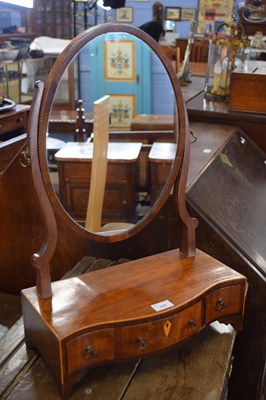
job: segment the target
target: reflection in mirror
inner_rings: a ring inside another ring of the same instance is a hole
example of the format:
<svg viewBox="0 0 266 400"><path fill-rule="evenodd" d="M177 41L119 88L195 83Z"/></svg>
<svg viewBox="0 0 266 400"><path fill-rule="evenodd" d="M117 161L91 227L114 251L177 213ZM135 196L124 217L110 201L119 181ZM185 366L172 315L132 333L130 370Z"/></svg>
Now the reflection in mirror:
<svg viewBox="0 0 266 400"><path fill-rule="evenodd" d="M178 132L174 132L174 117L175 101L173 88L169 77L160 59L146 43L131 34L122 32L113 32L96 37L82 49L64 74L59 84L50 115L47 137L47 152L50 177L55 191L62 205L75 221L85 227L93 159L97 156L94 149L96 116L94 112L95 102L108 94L108 105L109 121L106 180L100 171L96 178L104 183L105 187L101 221L102 226L108 224L110 229L118 229L116 223L127 223L127 229L140 221L147 215L158 198L166 182L175 157ZM66 107L61 104L68 97L70 92L73 105ZM161 167L161 176L158 176L156 167L159 162Z"/></svg>

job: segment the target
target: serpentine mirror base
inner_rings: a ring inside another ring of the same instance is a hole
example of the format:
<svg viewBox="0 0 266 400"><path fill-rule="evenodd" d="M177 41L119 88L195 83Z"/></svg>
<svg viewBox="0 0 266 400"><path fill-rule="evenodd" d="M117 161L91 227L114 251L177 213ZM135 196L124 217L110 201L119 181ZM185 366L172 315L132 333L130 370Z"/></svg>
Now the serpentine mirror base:
<svg viewBox="0 0 266 400"><path fill-rule="evenodd" d="M141 358L169 348L193 336L214 320L232 324L236 330L241 330L246 290L246 278L208 255L198 250L196 256L187 258L177 250L173 250L72 278L52 283L53 298L49 299L40 299L35 288L25 289L22 293L23 311L27 345L37 347L56 377L62 398L68 397L71 393L74 384L84 376L89 368L102 364Z"/></svg>

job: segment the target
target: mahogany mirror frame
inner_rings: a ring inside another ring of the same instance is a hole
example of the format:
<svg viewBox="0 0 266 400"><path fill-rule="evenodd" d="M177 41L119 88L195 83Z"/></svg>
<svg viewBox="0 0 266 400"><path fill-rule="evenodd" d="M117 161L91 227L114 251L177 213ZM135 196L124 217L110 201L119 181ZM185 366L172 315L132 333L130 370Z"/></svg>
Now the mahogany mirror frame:
<svg viewBox="0 0 266 400"><path fill-rule="evenodd" d="M40 106L38 133L37 141L39 165L42 178L47 194L56 213L75 231L80 235L89 238L90 240L108 243L124 240L134 235L145 227L149 223L153 220L167 200L174 185L181 167L188 128L185 106L183 100L182 94L176 74L169 59L158 43L154 41L151 37L141 30L132 26L124 24L104 24L89 29L76 36L59 56L51 70L45 84ZM161 194L149 213L140 221L130 229L116 234L106 235L90 232L74 221L63 207L54 191L49 175L46 148L46 140L49 122L49 117L57 88L66 69L81 49L96 37L111 32L118 32L132 34L146 43L157 55L161 61L170 79L173 89L178 116L175 120L174 132L178 132L177 153L167 182Z"/></svg>

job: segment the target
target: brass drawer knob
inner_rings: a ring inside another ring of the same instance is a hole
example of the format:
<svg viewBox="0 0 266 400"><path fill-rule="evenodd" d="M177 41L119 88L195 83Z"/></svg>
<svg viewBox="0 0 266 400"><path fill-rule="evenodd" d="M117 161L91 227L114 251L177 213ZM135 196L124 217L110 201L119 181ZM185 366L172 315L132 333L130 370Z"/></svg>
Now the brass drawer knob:
<svg viewBox="0 0 266 400"><path fill-rule="evenodd" d="M188 323L188 324L191 329L195 329L197 326L197 325L194 319L190 319Z"/></svg>
<svg viewBox="0 0 266 400"><path fill-rule="evenodd" d="M86 348L84 356L85 359L91 358L94 358L98 356L98 352L93 348L94 347L90 345Z"/></svg>
<svg viewBox="0 0 266 400"><path fill-rule="evenodd" d="M220 312L224 310L228 307L228 305L222 297L219 297L217 300L215 309L216 311L220 311Z"/></svg>
<svg viewBox="0 0 266 400"><path fill-rule="evenodd" d="M140 350L141 349L145 349L147 348L147 344L144 339L143 337L139 337L138 340Z"/></svg>

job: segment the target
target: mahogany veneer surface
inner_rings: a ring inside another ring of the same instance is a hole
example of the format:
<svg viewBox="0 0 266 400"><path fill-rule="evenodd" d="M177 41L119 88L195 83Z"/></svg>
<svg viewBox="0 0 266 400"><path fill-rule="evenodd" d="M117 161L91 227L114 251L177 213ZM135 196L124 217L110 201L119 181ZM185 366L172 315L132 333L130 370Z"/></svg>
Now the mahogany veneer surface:
<svg viewBox="0 0 266 400"><path fill-rule="evenodd" d="M232 323L237 330L241 328L246 288L246 278L208 255L198 250L196 256L190 258L183 256L176 249L167 252L147 257L107 269L96 271L65 280L52 283L53 298L44 300L38 297L35 287L23 290L22 295L23 313L27 344L37 347L57 377L63 395L68 395L74 382L80 379L80 372L89 367L104 362L141 357L169 347L195 334L208 324L217 319L222 322ZM157 303L158 309L153 308Z"/></svg>
<svg viewBox="0 0 266 400"><path fill-rule="evenodd" d="M26 132L30 107L29 105L23 105L17 104L14 108L8 111L0 113L0 141L8 140L20 135Z"/></svg>

